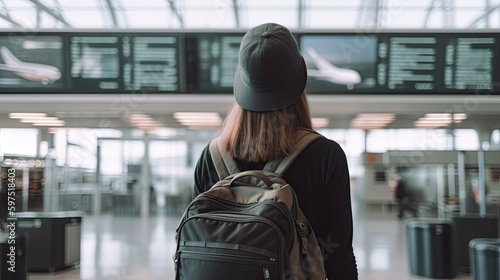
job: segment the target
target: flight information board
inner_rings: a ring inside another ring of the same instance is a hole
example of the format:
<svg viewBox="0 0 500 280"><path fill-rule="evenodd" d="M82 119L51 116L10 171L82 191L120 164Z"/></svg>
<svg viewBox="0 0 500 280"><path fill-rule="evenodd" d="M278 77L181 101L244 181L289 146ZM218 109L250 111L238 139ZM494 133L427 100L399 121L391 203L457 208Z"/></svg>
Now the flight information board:
<svg viewBox="0 0 500 280"><path fill-rule="evenodd" d="M208 34L203 33L199 34L188 34L187 39L187 60L186 65L188 70L187 81L187 89L194 92L230 92L233 86L235 71L238 64L238 59L239 49L243 34L224 34L216 33Z"/></svg>
<svg viewBox="0 0 500 280"><path fill-rule="evenodd" d="M234 74L238 64L239 47L245 32L226 31L216 32L143 32L123 30L116 32L56 32L19 33L8 31L0 31L0 93L134 93L232 93ZM472 94L478 93L500 94L500 33L447 32L433 31L428 33L411 31L383 32L321 32L291 30L296 39L308 70L307 91L312 94Z"/></svg>
<svg viewBox="0 0 500 280"><path fill-rule="evenodd" d="M120 89L120 38L117 36L72 36L70 39L70 58L72 85L74 88L85 92L89 91L110 90Z"/></svg>
<svg viewBox="0 0 500 280"><path fill-rule="evenodd" d="M473 93L478 90L496 91L500 89L498 82L499 78L497 66L500 61L498 54L500 37L489 34L480 34L469 33L465 34L385 34L379 36L378 50L379 60L377 67L378 71L378 84L382 92L387 91L423 93Z"/></svg>
<svg viewBox="0 0 500 280"><path fill-rule="evenodd" d="M378 72L378 84L381 89L388 90L414 91L429 90L434 90L440 80L438 66L440 57L438 39L432 36L387 36L380 38L378 44L378 54L379 62L377 66Z"/></svg>
<svg viewBox="0 0 500 280"><path fill-rule="evenodd" d="M494 89L494 68L495 50L497 43L497 38L490 36L485 37L467 37L449 38L445 39L445 56L444 79L445 87L448 89L465 90L469 89L476 90L490 90Z"/></svg>
<svg viewBox="0 0 500 280"><path fill-rule="evenodd" d="M126 90L164 92L174 92L179 90L178 50L178 35L174 35L156 36L127 36L122 38L123 50L123 54L126 59L123 65L123 77L124 87Z"/></svg>

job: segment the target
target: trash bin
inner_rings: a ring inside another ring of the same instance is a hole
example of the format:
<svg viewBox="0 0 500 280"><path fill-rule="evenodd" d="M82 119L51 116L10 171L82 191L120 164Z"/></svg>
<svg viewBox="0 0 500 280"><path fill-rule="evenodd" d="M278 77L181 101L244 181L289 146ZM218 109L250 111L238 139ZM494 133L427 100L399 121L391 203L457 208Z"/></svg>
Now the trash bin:
<svg viewBox="0 0 500 280"><path fill-rule="evenodd" d="M423 277L443 279L450 278L455 278L456 274L456 262L453 231L453 221L448 219L426 218L413 218L406 221L407 233L407 239L410 270L412 274Z"/></svg>
<svg viewBox="0 0 500 280"><path fill-rule="evenodd" d="M52 272L77 265L80 263L81 227L81 220L84 212L74 211L61 212L17 212L15 216L17 219L17 225L16 232L21 233L26 235L28 240L27 247L29 251L27 255L28 268L28 272Z"/></svg>
<svg viewBox="0 0 500 280"><path fill-rule="evenodd" d="M475 238L470 241L469 246L469 253L473 279L476 280L483 280L500 279L500 239L494 238Z"/></svg>
<svg viewBox="0 0 500 280"><path fill-rule="evenodd" d="M457 272L470 273L471 271L471 267L469 253L469 244L472 239L481 238L498 238L498 218L494 215L483 215L470 213L468 214L460 214L449 217L453 220L454 226L454 234L456 242L457 264Z"/></svg>
<svg viewBox="0 0 500 280"><path fill-rule="evenodd" d="M28 279L27 274L27 266L26 247L27 241L25 236L21 234L16 234L11 236L9 231L5 233L0 233L0 260L2 260L0 263L0 279L4 280L24 280Z"/></svg>

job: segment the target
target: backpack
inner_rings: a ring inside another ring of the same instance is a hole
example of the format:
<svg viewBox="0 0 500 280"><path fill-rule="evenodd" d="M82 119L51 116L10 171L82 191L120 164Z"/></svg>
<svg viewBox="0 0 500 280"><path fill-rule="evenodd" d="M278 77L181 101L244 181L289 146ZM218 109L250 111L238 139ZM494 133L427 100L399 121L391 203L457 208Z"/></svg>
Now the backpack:
<svg viewBox="0 0 500 280"><path fill-rule="evenodd" d="M239 171L235 161L226 154L219 151L217 138L210 142L210 152L220 180L207 191L198 195L187 207L176 230L176 239L177 245L175 255L176 280L257 280L261 279L300 280L298 279L322 280L326 279L322 254L311 226L299 207L296 195L292 187L285 182L281 176L299 153L311 142L322 136L305 130L300 130L295 153L282 159L268 162L263 170Z"/></svg>

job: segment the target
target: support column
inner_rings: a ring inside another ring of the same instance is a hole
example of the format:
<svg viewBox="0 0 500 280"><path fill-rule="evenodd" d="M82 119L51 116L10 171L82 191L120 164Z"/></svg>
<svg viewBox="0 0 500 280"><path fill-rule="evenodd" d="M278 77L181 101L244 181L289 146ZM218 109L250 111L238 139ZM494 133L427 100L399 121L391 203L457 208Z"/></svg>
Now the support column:
<svg viewBox="0 0 500 280"><path fill-rule="evenodd" d="M55 167L54 150L54 134L47 134L45 138L47 142L47 155L45 156L45 160L44 179L45 183L43 191L43 208L45 212L56 211L58 206L58 202L55 198L55 193L54 189L56 188L55 184L56 180L55 181L56 172L53 172Z"/></svg>
<svg viewBox="0 0 500 280"><path fill-rule="evenodd" d="M96 166L95 183L94 187L93 206L93 214L97 217L101 215L101 209L102 201L101 203L102 193L102 187L100 175L101 173L101 161L100 163L101 155L101 148L100 144L99 139L97 139L96 156Z"/></svg>
<svg viewBox="0 0 500 280"><path fill-rule="evenodd" d="M437 196L438 216L440 218L444 218L445 214L444 188L444 177L443 166L441 165L437 165L436 168L437 191Z"/></svg>
<svg viewBox="0 0 500 280"><path fill-rule="evenodd" d="M464 151L458 151L457 154L457 161L458 177L459 193L460 209L460 213L461 215L466 214L466 196L467 196L466 192L465 171L465 158Z"/></svg>
<svg viewBox="0 0 500 280"><path fill-rule="evenodd" d="M448 195L450 198L456 196L455 187L455 166L453 163L449 163L447 167L448 181Z"/></svg>
<svg viewBox="0 0 500 280"><path fill-rule="evenodd" d="M478 152L478 165L479 195L479 212L481 216L485 216L487 214L486 211L486 193L485 172L485 167L484 152L481 148Z"/></svg>
<svg viewBox="0 0 500 280"><path fill-rule="evenodd" d="M150 189L151 183L150 170L149 147L150 141L149 134L145 133L144 138L144 154L142 162L141 175L141 183L142 181L141 188L142 188L141 195L142 200L141 201L141 218L145 219L149 217L149 213L150 207L149 203L150 199Z"/></svg>
<svg viewBox="0 0 500 280"><path fill-rule="evenodd" d="M23 167L22 186L22 211L24 212L28 211L29 191L29 167L25 166L27 167Z"/></svg>

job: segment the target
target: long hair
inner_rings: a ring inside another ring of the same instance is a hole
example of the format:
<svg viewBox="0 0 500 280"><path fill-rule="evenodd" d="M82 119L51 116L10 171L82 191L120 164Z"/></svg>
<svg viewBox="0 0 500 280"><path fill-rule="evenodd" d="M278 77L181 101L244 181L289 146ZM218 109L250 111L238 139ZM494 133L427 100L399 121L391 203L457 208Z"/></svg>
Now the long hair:
<svg viewBox="0 0 500 280"><path fill-rule="evenodd" d="M296 142L295 135L296 131L302 128L312 129L312 123L305 90L299 100L294 104L284 109L267 112L256 112L245 110L235 103L229 113L224 122L219 138L220 143L223 150L229 153L232 158L254 162L264 162L281 158L292 153Z"/></svg>

